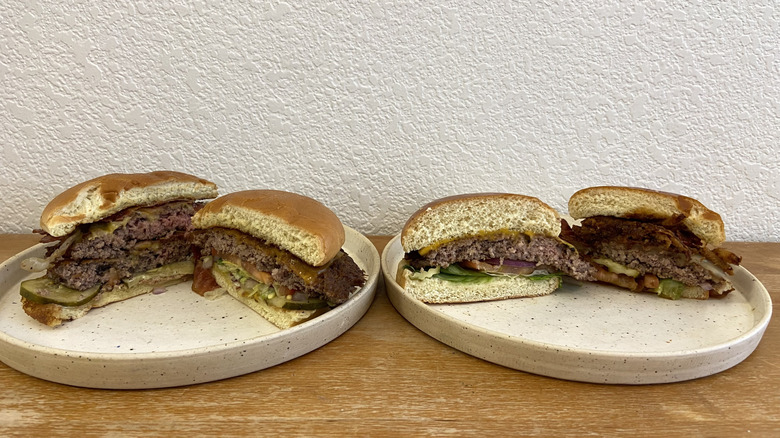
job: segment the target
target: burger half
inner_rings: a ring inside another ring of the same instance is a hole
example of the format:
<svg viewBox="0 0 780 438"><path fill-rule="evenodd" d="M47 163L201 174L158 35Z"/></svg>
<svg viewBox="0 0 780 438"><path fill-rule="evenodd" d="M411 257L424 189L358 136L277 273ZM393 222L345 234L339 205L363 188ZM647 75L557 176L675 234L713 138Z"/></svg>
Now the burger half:
<svg viewBox="0 0 780 438"><path fill-rule="evenodd" d="M401 232L401 244L405 254L397 275L398 284L416 298L427 303L461 303L547 295L559 288L563 274L591 278L596 268L581 259L573 247L560 239L561 221L557 212L539 199L516 194L484 193L453 196L436 200L422 207L409 218Z"/></svg>
<svg viewBox="0 0 780 438"><path fill-rule="evenodd" d="M268 190L251 190L228 194L212 201L194 215L193 222L194 230L188 235L198 250L193 290L202 295L221 288L278 327L287 328L308 320L346 301L357 289L365 284L365 274L352 258L341 249L345 241L344 227L336 215L324 205L311 198L288 192Z"/></svg>
<svg viewBox="0 0 780 438"><path fill-rule="evenodd" d="M582 189L571 196L568 205L570 216L581 221L581 226L564 225L562 237L576 247L584 259L597 267L597 280L634 291L652 292L669 299L686 298L704 299L724 296L734 288L729 278L733 275L733 265L738 265L742 258L719 246L725 241L724 225L720 215L710 210L697 200L685 196L639 188L605 186Z"/></svg>
<svg viewBox="0 0 780 438"><path fill-rule="evenodd" d="M25 312L37 321L52 326L84 316L90 309L150 292L155 289L190 279L194 269L191 246L184 236L191 226L191 217L202 204L199 200L217 197L217 189L214 183L183 173L168 171L159 171L142 174L109 174L78 184L55 197L43 211L40 221L41 229L35 231L43 235L41 243L49 243L45 258L33 258L22 261L22 269L47 273L39 278L23 281L20 289L22 306Z"/></svg>

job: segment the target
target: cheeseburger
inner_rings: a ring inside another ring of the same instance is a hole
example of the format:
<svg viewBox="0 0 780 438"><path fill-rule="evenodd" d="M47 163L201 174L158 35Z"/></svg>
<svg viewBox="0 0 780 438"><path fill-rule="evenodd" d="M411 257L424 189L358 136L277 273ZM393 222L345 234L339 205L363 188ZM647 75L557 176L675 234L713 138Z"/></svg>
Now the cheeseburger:
<svg viewBox="0 0 780 438"><path fill-rule="evenodd" d="M405 254L398 272L398 283L411 295L426 303L461 303L547 295L559 288L563 274L582 276L592 275L595 270L590 264L581 260L573 247L560 239L561 219L555 210L536 198L516 194L485 193L453 196L434 201L422 207L409 218L401 232L401 244Z"/></svg>
<svg viewBox="0 0 780 438"><path fill-rule="evenodd" d="M193 217L193 231L187 234L198 250L193 290L201 294L222 289L278 327L287 328L312 318L346 301L365 281L365 274L352 258L341 249L345 241L344 227L336 215L324 205L313 199L293 193L269 190L252 190L228 194L210 202Z"/></svg>
<svg viewBox="0 0 780 438"><path fill-rule="evenodd" d="M184 236L191 226L191 217L203 204L197 201L217 197L217 189L214 183L183 173L168 171L159 171L142 174L112 174L99 177L74 186L54 198L44 209L40 221L41 229L35 231L43 235L41 243L49 243L45 258L30 258L22 262L23 269L46 273L42 277L21 282L20 294L24 311L39 322L52 326L84 316L90 309L150 292L155 289L190 279L194 269L191 246Z"/></svg>
<svg viewBox="0 0 780 438"><path fill-rule="evenodd" d="M575 219L581 219L581 226L564 225L562 237L576 247L584 259L597 268L597 280L635 291L652 292L669 299L686 298L704 299L724 296L734 288L729 278L733 275L733 265L738 265L742 258L720 247L725 240L724 224L720 216L695 199L681 195L638 188L606 186L582 189L571 196L568 205L570 215Z"/></svg>

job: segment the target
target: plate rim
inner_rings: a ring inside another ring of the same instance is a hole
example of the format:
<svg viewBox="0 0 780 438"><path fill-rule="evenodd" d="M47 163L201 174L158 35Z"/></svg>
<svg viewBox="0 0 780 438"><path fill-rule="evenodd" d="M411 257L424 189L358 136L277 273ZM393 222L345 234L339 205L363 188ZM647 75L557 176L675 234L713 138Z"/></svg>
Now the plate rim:
<svg viewBox="0 0 780 438"><path fill-rule="evenodd" d="M640 359L662 360L672 358L677 360L705 356L745 343L749 343L756 338L755 343L745 357L751 354L760 340L771 318L772 310L771 297L763 284L751 273L741 266L737 267L738 272L753 279L759 288L760 295L758 299L763 306L763 316L754 322L752 327L740 335L718 344L699 348L659 352L621 351L608 351L540 341L512 335L476 325L436 310L430 305L416 299L407 293L395 280L397 267L390 266L390 259L398 256L390 252L400 249L400 233L388 241L382 252L382 265L388 297L395 308L404 318L426 334L449 346L481 359L514 369L569 380L575 380L594 383L634 384L639 383L662 383L687 380L717 373L735 365L745 358L718 371L676 380L669 379L637 382L637 379L612 381L608 379L580 379L569 376L564 377L555 373L542 373L515 367L492 357L484 357L465 350L428 332L430 323L421 324L405 314L404 305L412 306L429 317L444 321L464 329L491 337L502 342L517 344L519 350L523 345L537 351L559 351L563 354L575 354L603 360L629 359L633 360ZM755 316L756 308L746 297L746 301L750 304Z"/></svg>
<svg viewBox="0 0 780 438"><path fill-rule="evenodd" d="M364 316L374 299L381 271L381 259L376 247L365 235L343 224L348 239L355 239L355 245L361 245L368 248L368 257L360 259L366 270L366 283L348 301L323 315L290 328L248 338L233 340L227 342L190 348L147 352L125 352L117 353L73 350L42 345L24 340L9 334L4 330L0 330L0 361L12 368L24 373L46 380L78 386L91 386L71 383L66 379L44 377L12 365L8 363L9 354L17 351L35 355L43 355L51 360L64 360L70 363L74 362L99 364L106 363L122 364L139 362L157 363L228 353L238 348L247 349L254 345L272 344L282 338L295 338L296 335L305 334L318 326L340 316L356 307L366 306L351 323L339 328L332 338L306 351L270 365L261 367L249 372L257 371L289 361L320 348L346 332ZM17 264L30 254L41 249L45 244L39 243L17 253L0 264L0 277L21 271ZM160 388L180 385L155 384L136 386L92 386L98 388ZM199 383L221 379L227 377L220 377L213 379L203 379L184 384ZM4 296L13 291L6 289L0 291L0 295Z"/></svg>

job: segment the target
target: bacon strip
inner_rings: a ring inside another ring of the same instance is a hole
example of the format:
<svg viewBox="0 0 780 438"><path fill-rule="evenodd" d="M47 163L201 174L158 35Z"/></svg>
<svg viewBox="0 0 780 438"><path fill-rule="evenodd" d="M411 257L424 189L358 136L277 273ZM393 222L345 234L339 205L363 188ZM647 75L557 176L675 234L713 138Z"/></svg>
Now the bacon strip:
<svg viewBox="0 0 780 438"><path fill-rule="evenodd" d="M596 279L599 281L611 284L634 291L638 291L642 289L642 286L636 280L629 276L622 274L613 273L597 265L597 271L595 274Z"/></svg>
<svg viewBox="0 0 780 438"><path fill-rule="evenodd" d="M41 229L34 229L32 233L41 234L42 236L40 240L40 243L49 243L58 241L62 241L69 236L56 237L52 236L43 230Z"/></svg>
<svg viewBox="0 0 780 438"><path fill-rule="evenodd" d="M704 247L700 249L700 254L719 268L730 275L733 275L733 270L730 264L738 265L741 261L741 257L723 248L715 248L714 250Z"/></svg>

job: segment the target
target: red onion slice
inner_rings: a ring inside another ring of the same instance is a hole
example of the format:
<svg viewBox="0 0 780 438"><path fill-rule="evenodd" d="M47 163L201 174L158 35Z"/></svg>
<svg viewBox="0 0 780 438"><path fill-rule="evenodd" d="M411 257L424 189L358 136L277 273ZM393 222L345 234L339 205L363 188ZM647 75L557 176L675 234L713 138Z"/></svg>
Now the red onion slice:
<svg viewBox="0 0 780 438"><path fill-rule="evenodd" d="M537 263L533 262L525 261L508 259L504 259L503 261L503 265L511 266L516 267L535 267Z"/></svg>
<svg viewBox="0 0 780 438"><path fill-rule="evenodd" d="M502 264L502 260L497 258L480 261L469 261L459 263L464 267L490 273L496 273L522 275L529 275L535 270L536 264L532 262L504 259Z"/></svg>
<svg viewBox="0 0 780 438"><path fill-rule="evenodd" d="M309 299L307 294L302 292L297 291L292 294L292 301L306 301Z"/></svg>

